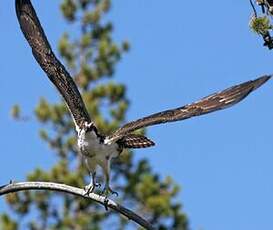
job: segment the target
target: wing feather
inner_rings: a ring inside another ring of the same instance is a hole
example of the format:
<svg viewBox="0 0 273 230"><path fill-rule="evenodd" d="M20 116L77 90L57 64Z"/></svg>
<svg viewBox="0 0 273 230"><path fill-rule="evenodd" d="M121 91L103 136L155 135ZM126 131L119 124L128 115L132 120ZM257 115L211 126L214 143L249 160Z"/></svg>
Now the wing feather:
<svg viewBox="0 0 273 230"><path fill-rule="evenodd" d="M150 147L155 145L155 143L153 141L142 135L131 134L127 134L129 135L126 135L117 142L124 148L145 148Z"/></svg>
<svg viewBox="0 0 273 230"><path fill-rule="evenodd" d="M264 76L255 80L249 81L229 88L217 93L207 96L196 102L177 108L168 110L153 114L149 116L128 123L123 126L117 130L111 135L107 138L107 142L113 142L120 139L124 136L138 129L145 127L168 122L173 122L190 118L196 116L198 116L209 113L229 107L234 105L242 100L250 93L255 90L272 77L270 76Z"/></svg>
<svg viewBox="0 0 273 230"><path fill-rule="evenodd" d="M32 52L36 60L47 75L51 81L57 88L63 97L72 115L74 121L77 128L81 127L85 121L90 123L91 121L81 96L75 83L70 75L65 68L61 63L56 57L52 50L41 25L34 9L30 1L31 0L15 0L16 8L16 12L19 23L22 31L25 37L32 49Z"/></svg>

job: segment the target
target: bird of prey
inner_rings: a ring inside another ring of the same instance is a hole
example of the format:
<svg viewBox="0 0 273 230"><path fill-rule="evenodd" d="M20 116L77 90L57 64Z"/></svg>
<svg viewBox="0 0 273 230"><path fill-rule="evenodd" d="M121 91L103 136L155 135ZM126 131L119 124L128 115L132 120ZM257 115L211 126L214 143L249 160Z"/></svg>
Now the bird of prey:
<svg viewBox="0 0 273 230"><path fill-rule="evenodd" d="M22 31L32 50L32 52L36 60L63 97L75 124L78 140L79 151L83 156L91 176L90 184L85 187L87 192L93 192L97 185L96 180L96 170L97 166L101 167L105 176L105 186L102 192L103 194L115 193L110 187L110 169L111 159L118 157L125 148L146 148L154 145L154 142L142 135L134 134L134 131L148 126L187 119L230 107L239 102L271 78L270 75L263 76L255 80L251 80L229 88L217 93L207 96L196 102L173 109L163 111L128 123L118 129L110 135L106 136L99 132L95 124L91 119L88 113L78 89L72 78L65 68L56 57L52 50L30 0L15 0L16 4L16 13Z"/></svg>

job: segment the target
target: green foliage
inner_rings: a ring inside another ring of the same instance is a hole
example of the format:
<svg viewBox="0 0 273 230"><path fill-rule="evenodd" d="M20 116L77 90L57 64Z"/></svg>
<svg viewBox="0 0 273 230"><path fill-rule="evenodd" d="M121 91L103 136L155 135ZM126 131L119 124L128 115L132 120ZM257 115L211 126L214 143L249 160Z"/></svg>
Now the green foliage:
<svg viewBox="0 0 273 230"><path fill-rule="evenodd" d="M113 80L116 64L131 47L127 41L117 44L112 39L113 25L109 22L104 22L103 17L111 8L111 2L107 0L64 0L61 4L61 10L65 19L71 23L80 24L80 35L72 40L68 33L64 33L59 42L59 53L73 74L75 80L82 93L88 111L100 130L105 134L110 133L124 122L126 113L129 103L126 97L126 86ZM3 214L0 218L1 229L14 230L22 227L19 218L28 217L26 221L30 230L49 229L55 230L64 229L128 229L130 222L112 211L105 211L104 207L84 199L64 194L46 191L33 192L27 191L7 196L7 201L17 221L12 220L7 214ZM144 159L138 161L134 160L134 152L124 151L120 158L114 161L112 165L112 187L120 193L118 200L147 218L160 229L175 229L184 230L188 229L187 219L182 210L182 205L174 199L180 188L168 177L163 179L152 171L148 161ZM41 139L47 143L56 156L55 164L48 170L37 168L26 177L30 181L53 181L81 187L88 183L90 179L86 168L77 150L74 127L71 117L63 101L53 104L48 102L45 98L41 98L35 110L36 119L43 125L39 132ZM16 117L21 112L17 105L11 113ZM110 228L108 222L112 223Z"/></svg>
<svg viewBox="0 0 273 230"><path fill-rule="evenodd" d="M21 116L21 109L19 105L18 104L14 105L11 109L11 116L15 119L19 119Z"/></svg>
<svg viewBox="0 0 273 230"><path fill-rule="evenodd" d="M12 220L7 214L3 214L1 215L0 216L0 229L9 230L16 230L18 227L18 223L17 225L16 221Z"/></svg>
<svg viewBox="0 0 273 230"><path fill-rule="evenodd" d="M251 29L256 33L261 35L265 35L268 31L272 29L272 26L268 17L266 16L262 16L264 17L252 17L249 24Z"/></svg>

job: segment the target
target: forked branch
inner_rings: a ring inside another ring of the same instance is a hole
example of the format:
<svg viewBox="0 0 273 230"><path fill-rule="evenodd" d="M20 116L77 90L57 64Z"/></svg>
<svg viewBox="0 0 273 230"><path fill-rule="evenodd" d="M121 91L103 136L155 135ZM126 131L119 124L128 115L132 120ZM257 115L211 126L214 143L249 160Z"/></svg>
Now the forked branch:
<svg viewBox="0 0 273 230"><path fill-rule="evenodd" d="M147 221L132 211L104 196L99 195L94 193L86 194L85 190L83 189L62 184L50 182L22 182L14 183L12 182L6 185L0 186L0 196L15 192L27 190L47 190L63 192L74 195L89 199L101 204L106 208L110 208L121 214L131 220L135 222L145 229L150 230L156 229Z"/></svg>

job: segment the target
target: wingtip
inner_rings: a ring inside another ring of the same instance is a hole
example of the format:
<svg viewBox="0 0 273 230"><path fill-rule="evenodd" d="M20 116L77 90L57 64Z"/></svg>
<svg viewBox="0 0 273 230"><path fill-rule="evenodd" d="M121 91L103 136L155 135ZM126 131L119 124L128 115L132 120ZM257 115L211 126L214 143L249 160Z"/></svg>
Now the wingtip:
<svg viewBox="0 0 273 230"><path fill-rule="evenodd" d="M21 1L19 0L15 0L15 7L17 18L19 15L20 8L21 4Z"/></svg>
<svg viewBox="0 0 273 230"><path fill-rule="evenodd" d="M155 142L149 139L151 143L150 142L151 146L149 147L152 147L156 145Z"/></svg>
<svg viewBox="0 0 273 230"><path fill-rule="evenodd" d="M269 80L273 75L266 75L264 76L263 76L253 81L253 89L251 90L255 90L261 86Z"/></svg>
<svg viewBox="0 0 273 230"><path fill-rule="evenodd" d="M18 10L24 3L25 5L25 1L23 0L15 0L15 2L16 10Z"/></svg>

